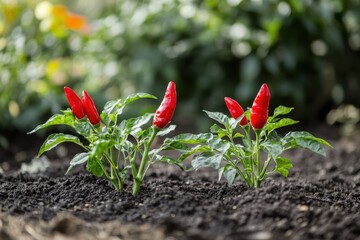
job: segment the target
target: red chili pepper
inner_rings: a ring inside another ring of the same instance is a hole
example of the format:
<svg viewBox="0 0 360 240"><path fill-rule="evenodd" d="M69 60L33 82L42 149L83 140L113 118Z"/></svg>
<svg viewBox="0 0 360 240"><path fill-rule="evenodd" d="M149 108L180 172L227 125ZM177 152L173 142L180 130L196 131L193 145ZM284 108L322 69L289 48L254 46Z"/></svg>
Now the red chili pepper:
<svg viewBox="0 0 360 240"><path fill-rule="evenodd" d="M235 100L228 97L225 97L224 99L227 107L232 117L235 119L239 118L240 116L244 114L244 111L239 103L235 101ZM243 126L248 124L248 121L245 115L240 122L240 125Z"/></svg>
<svg viewBox="0 0 360 240"><path fill-rule="evenodd" d="M96 108L92 99L85 90L84 90L82 94L82 102L85 112L88 117L91 124L96 125L99 123L100 123L100 118Z"/></svg>
<svg viewBox="0 0 360 240"><path fill-rule="evenodd" d="M250 117L251 123L254 129L262 129L266 123L268 118L268 110L270 99L270 92L268 86L265 84L263 84L260 89L254 101L251 109L251 113Z"/></svg>
<svg viewBox="0 0 360 240"><path fill-rule="evenodd" d="M161 129L165 127L170 121L171 120L176 107L176 97L177 99L176 91L176 87L175 83L171 81L169 83L167 88L162 102L156 112L153 120L153 124L152 125Z"/></svg>
<svg viewBox="0 0 360 240"><path fill-rule="evenodd" d="M65 94L67 99L69 103L73 113L78 119L82 119L85 115L85 113L81 100L77 94L70 88L65 86L64 89Z"/></svg>

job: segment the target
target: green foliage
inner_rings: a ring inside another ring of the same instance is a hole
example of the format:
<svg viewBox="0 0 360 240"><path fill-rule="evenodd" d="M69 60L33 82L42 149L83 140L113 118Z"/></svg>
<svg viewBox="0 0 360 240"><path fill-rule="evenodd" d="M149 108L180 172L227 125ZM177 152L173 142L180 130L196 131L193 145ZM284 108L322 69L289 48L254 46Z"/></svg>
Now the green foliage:
<svg viewBox="0 0 360 240"><path fill-rule="evenodd" d="M105 176L112 184L116 190L122 190L123 186L128 170L131 169L131 173L134 181L133 190L133 195L136 195L139 191L141 183L151 165L156 162L164 162L176 165L185 170L185 167L181 160L177 160L160 154L163 150L167 150L173 148L173 144L167 142L162 144L159 148L155 148L150 151L151 144L156 136L163 136L175 130L175 125L170 125L162 129L153 126L149 126L149 122L153 119L154 113L146 113L137 117L131 118L123 118L123 112L126 107L134 102L143 99L155 99L156 97L152 95L144 93L138 93L131 95L124 100L119 99L107 102L104 109L101 114L102 122L96 125L92 125L86 116L80 120L73 116L72 112L68 109L61 114L56 114L43 124L36 127L31 133L55 125L65 125L73 129L86 140L82 142L78 137L70 134L56 133L52 134L45 140L40 149L39 156L64 142L71 142L81 146L85 151L74 156L67 171L68 174L76 165L85 164L87 171L98 177ZM142 158L140 164L136 163L138 158Z"/></svg>
<svg viewBox="0 0 360 240"><path fill-rule="evenodd" d="M324 147L332 147L328 142L320 138L315 137L307 132L290 132L283 137L276 133L276 129L288 126L298 122L288 118L280 118L278 117L289 113L294 109L283 106L279 106L275 110L273 115L269 117L267 122L263 128L252 131L250 124L243 126L239 124L243 116L236 120L228 117L222 113L205 111L208 116L218 122L220 125L215 124L210 129L211 133L191 134L182 134L166 140L165 143L175 147L181 154L177 161L182 162L188 157L193 156L191 163L193 169L208 168L213 168L219 172L219 180L223 175L230 186L238 177L250 187L259 187L262 181L268 176L276 172L286 177L293 166L291 160L282 156L285 151L295 148L304 148L319 154L325 156L325 152ZM252 132L256 136L254 140L251 136ZM236 129L240 128L240 134ZM248 118L246 111L244 115ZM186 147L182 146L186 143Z"/></svg>

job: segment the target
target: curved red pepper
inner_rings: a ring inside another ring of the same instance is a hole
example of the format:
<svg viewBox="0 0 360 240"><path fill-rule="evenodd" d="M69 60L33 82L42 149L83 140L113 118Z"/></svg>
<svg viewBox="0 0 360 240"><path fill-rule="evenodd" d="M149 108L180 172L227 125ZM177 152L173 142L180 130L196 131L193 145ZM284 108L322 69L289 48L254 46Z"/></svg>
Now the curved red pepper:
<svg viewBox="0 0 360 240"><path fill-rule="evenodd" d="M239 103L233 99L229 98L230 97L225 97L224 99L227 107L232 117L235 119L239 118L240 116L244 114L244 111ZM240 122L240 125L243 126L248 124L248 121L245 115Z"/></svg>
<svg viewBox="0 0 360 240"><path fill-rule="evenodd" d="M153 124L152 125L161 129L165 127L171 120L176 107L176 97L177 99L176 91L176 87L175 83L171 81L169 83L167 88L162 102L156 112L153 120Z"/></svg>
<svg viewBox="0 0 360 240"><path fill-rule="evenodd" d="M81 100L78 95L74 92L74 90L70 88L65 86L64 89L65 94L71 108L73 113L76 117L76 118L81 119L84 117L85 117L85 113Z"/></svg>
<svg viewBox="0 0 360 240"><path fill-rule="evenodd" d="M266 123L268 118L268 110L270 99L270 92L268 86L265 84L263 84L260 89L254 101L251 109L251 113L250 117L251 123L254 129L262 129Z"/></svg>
<svg viewBox="0 0 360 240"><path fill-rule="evenodd" d="M82 94L82 103L86 114L91 124L96 125L99 123L100 123L100 118L96 108L92 99L85 90L84 90Z"/></svg>

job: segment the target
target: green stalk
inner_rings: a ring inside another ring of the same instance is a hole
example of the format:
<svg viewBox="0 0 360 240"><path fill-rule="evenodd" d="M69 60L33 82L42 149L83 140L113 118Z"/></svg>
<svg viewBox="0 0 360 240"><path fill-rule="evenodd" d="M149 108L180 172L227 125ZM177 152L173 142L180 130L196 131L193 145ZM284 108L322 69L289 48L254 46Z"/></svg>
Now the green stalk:
<svg viewBox="0 0 360 240"><path fill-rule="evenodd" d="M260 139L260 132L259 130L255 130L255 134L256 138L255 142L256 156L257 171L257 175L255 181L255 187L259 187L260 183L261 167L260 150L260 145L259 147ZM255 177L255 172L254 175Z"/></svg>
<svg viewBox="0 0 360 240"><path fill-rule="evenodd" d="M117 171L117 168L113 160L113 154L111 154L112 156L107 155L109 154L105 154L105 155L107 159L110 164L111 172L111 180L113 181L117 180L118 184L117 185L116 190L122 191L123 189L123 182Z"/></svg>
<svg viewBox="0 0 360 240"><path fill-rule="evenodd" d="M144 145L144 151L140 165L137 175L134 178L133 192L131 193L135 196L139 192L141 183L144 177L144 172L146 164L148 159L148 155L150 147L156 136L156 135L160 129L156 128L152 126L152 128L153 130L149 139Z"/></svg>

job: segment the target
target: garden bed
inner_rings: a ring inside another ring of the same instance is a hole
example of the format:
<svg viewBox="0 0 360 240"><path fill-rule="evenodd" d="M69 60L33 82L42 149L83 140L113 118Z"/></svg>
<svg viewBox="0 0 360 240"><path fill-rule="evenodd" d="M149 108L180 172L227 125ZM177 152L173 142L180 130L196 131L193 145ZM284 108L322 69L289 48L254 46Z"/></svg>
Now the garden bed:
<svg viewBox="0 0 360 240"><path fill-rule="evenodd" d="M145 179L140 192L135 198L131 194L131 181L128 181L124 192L116 192L106 180L97 178L84 172L81 168L64 177L66 167L59 163L68 162L68 157L64 157L60 160L50 160L50 166L45 172L37 174L19 173L15 172L0 176L0 206L1 210L0 239L51 239L55 237L72 239L360 239L360 159L359 138L350 139L327 136L335 149L328 149L326 158L301 150L294 151L287 153L294 161L294 166L287 179L277 175L266 180L259 189L247 189L243 183L239 182L230 187L223 181L217 182L217 173L208 169L196 172L184 173L172 166L160 164L154 166ZM72 155L72 149L67 152Z"/></svg>

